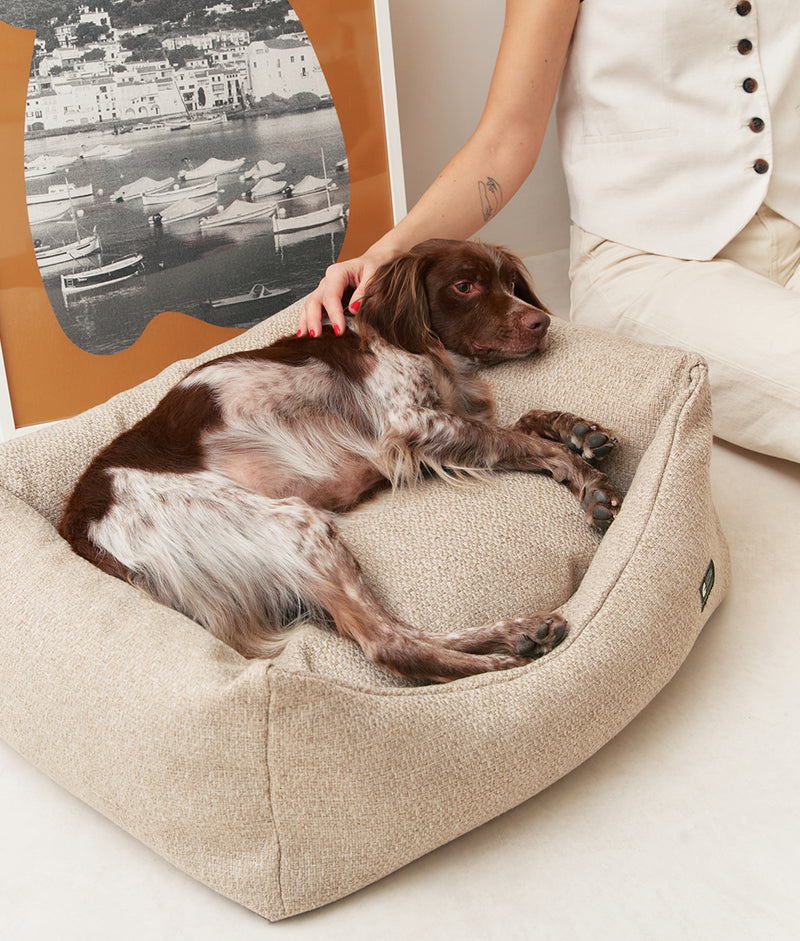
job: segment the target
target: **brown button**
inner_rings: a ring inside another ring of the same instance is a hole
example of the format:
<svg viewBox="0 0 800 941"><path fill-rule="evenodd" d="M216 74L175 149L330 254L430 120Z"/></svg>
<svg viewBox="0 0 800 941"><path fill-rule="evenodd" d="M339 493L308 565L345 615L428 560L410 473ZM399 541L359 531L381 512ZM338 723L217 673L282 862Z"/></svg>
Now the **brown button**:
<svg viewBox="0 0 800 941"><path fill-rule="evenodd" d="M740 54L745 55L749 54L753 50L753 45L751 41L747 39L743 39L738 42L737 48Z"/></svg>
<svg viewBox="0 0 800 941"><path fill-rule="evenodd" d="M765 123L762 118L757 117L753 117L749 123L749 127L753 132L758 133L762 132L765 127Z"/></svg>
<svg viewBox="0 0 800 941"><path fill-rule="evenodd" d="M758 83L753 77L747 77L742 84L744 91L750 94L754 93L758 87Z"/></svg>
<svg viewBox="0 0 800 941"><path fill-rule="evenodd" d="M746 0L742 0L742 2L739 2L736 7L736 12L741 16L747 16L751 12L752 8L751 3Z"/></svg>
<svg viewBox="0 0 800 941"><path fill-rule="evenodd" d="M761 174L768 172L769 168L769 163L765 160L759 159L754 162L753 168L756 173Z"/></svg>

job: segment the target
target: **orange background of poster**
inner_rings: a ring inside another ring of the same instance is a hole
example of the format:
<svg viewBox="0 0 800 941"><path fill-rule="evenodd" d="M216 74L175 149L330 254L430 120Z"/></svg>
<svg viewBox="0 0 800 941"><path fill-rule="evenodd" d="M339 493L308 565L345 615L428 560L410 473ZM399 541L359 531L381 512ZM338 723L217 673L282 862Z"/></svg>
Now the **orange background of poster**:
<svg viewBox="0 0 800 941"><path fill-rule="evenodd" d="M11 27L0 21L0 74L5 91L0 97L0 204L3 208L0 229L0 338L16 428L72 416L149 377L176 360L193 356L243 331L218 327L177 312L161 312L129 349L106 357L85 352L73 344L62 331L54 315L38 271L27 215L24 176L24 124L27 88L35 32ZM391 193L374 14L372 0L337 0L335 6L315 0L291 0L321 63L338 113L350 167L350 217L340 258L357 256L392 225Z"/></svg>

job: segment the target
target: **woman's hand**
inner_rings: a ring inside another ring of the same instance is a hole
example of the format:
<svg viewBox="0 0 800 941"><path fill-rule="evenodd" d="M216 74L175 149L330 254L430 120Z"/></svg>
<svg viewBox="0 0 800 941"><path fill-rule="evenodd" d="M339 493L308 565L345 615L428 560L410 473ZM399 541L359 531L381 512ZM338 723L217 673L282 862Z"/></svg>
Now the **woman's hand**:
<svg viewBox="0 0 800 941"><path fill-rule="evenodd" d="M332 325L337 336L345 331L345 315L342 301L348 290L354 289L349 304L349 309L355 314L370 279L380 265L391 258L391 253L368 252L363 255L353 259L333 264L327 268L325 275L317 287L309 296L304 304L298 324L298 336L321 336L322 320L326 316Z"/></svg>

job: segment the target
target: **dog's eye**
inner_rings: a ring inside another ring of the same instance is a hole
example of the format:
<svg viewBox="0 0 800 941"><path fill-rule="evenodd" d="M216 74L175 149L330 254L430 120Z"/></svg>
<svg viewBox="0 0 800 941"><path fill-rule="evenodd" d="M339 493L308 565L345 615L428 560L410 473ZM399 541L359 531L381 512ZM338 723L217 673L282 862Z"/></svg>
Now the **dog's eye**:
<svg viewBox="0 0 800 941"><path fill-rule="evenodd" d="M468 281L460 281L455 284L454 287L457 292L463 294L469 294L472 288L472 283Z"/></svg>

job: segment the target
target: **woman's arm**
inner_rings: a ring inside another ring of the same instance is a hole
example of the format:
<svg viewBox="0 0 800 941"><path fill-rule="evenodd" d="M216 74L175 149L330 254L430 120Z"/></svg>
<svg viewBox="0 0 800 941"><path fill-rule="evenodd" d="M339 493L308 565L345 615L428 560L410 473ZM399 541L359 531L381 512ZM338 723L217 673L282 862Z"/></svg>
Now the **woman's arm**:
<svg viewBox="0 0 800 941"><path fill-rule="evenodd" d="M429 237L461 239L471 236L506 204L529 175L537 159L549 119L578 10L580 0L507 0L504 30L484 111L476 129L404 219L359 257L330 266L317 289L308 298L299 321L299 334L319 335L324 312L339 333L345 328L341 297L348 288L355 288L351 304L359 300L369 279L379 265Z"/></svg>

